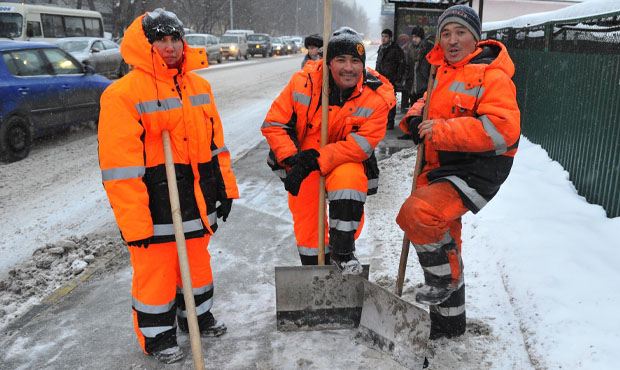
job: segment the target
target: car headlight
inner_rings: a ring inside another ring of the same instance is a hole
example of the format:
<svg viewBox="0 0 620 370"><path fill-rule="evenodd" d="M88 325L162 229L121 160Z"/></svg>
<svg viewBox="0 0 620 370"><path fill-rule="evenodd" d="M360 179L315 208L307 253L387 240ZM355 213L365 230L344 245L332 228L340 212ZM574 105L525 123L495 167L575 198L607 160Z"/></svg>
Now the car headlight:
<svg viewBox="0 0 620 370"><path fill-rule="evenodd" d="M230 50L234 51L235 49L236 51L236 46L232 45L230 46Z"/></svg>

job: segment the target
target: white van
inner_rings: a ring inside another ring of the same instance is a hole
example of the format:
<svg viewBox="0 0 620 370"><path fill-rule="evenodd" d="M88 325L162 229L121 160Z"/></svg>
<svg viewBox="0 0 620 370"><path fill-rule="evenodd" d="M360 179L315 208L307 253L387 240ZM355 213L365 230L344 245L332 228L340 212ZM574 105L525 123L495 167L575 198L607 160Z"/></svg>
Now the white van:
<svg viewBox="0 0 620 370"><path fill-rule="evenodd" d="M0 39L43 41L52 41L59 38L81 36L104 37L103 21L102 16L99 12L88 10L64 8L53 6L47 6L0 2Z"/></svg>

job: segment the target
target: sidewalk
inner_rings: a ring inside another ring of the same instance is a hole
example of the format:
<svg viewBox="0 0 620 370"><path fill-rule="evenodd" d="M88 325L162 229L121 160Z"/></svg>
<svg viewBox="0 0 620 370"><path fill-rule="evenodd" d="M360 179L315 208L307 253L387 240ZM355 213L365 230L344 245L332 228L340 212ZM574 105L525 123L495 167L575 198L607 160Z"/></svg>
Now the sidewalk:
<svg viewBox="0 0 620 370"><path fill-rule="evenodd" d="M276 331L275 308L274 265L299 265L283 186L279 180L270 172L265 163L267 149L265 141L234 164L243 199L235 202L228 222L222 223L210 246L215 286L213 314L228 325L228 333L222 337L202 339L207 369L335 368L359 369L376 368L400 369L399 365L383 354L353 342L354 331L337 331L282 333ZM131 271L127 256L123 254L115 263L120 266L104 269L55 304L42 310L38 315L1 339L0 346L4 350L0 362L0 368L17 369L164 369L193 368L188 336L179 335L179 343L188 355L184 362L164 367L152 358L143 355L136 341L132 326L130 293ZM391 130L381 148L405 147L412 144L395 138L401 134L399 130Z"/></svg>

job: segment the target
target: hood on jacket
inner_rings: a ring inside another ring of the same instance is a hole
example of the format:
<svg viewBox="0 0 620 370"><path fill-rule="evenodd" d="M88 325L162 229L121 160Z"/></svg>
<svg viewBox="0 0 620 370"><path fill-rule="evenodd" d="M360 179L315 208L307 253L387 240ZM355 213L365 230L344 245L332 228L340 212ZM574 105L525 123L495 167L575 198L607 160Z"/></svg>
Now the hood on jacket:
<svg viewBox="0 0 620 370"><path fill-rule="evenodd" d="M479 42L476 46L476 50L457 63L452 66L459 67L470 63L479 64L487 64L487 69L492 68L496 68L501 70L509 76L512 77L515 71L514 63L512 61L505 46L500 42L493 40L485 40ZM443 49L437 43L427 55L427 60L433 65L441 66L449 64L445 61Z"/></svg>
<svg viewBox="0 0 620 370"><path fill-rule="evenodd" d="M148 41L143 31L142 22L144 14L135 19L127 29L120 47L121 54L126 63L155 76L159 75L162 76L167 75L169 70L163 59ZM191 48L184 40L184 44L182 68L182 74L197 69L208 67L208 62L205 48Z"/></svg>

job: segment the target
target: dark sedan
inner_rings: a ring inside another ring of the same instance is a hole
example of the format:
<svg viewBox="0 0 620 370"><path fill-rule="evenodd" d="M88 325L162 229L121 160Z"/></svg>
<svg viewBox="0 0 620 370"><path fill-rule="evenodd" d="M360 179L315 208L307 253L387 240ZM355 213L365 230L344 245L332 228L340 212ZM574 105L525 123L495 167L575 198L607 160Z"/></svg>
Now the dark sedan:
<svg viewBox="0 0 620 370"><path fill-rule="evenodd" d="M107 78L94 74L92 67L83 65L66 52L54 45L46 43L7 41L0 41L0 126L0 159L10 162L22 159L28 155L34 138L72 124L98 120L100 94L111 83Z"/></svg>

